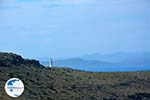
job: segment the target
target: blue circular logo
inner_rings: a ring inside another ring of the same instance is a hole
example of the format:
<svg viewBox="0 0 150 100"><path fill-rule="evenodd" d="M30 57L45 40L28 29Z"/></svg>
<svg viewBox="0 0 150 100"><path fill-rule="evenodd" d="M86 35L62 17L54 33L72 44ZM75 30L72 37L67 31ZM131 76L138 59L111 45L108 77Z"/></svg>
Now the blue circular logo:
<svg viewBox="0 0 150 100"><path fill-rule="evenodd" d="M22 81L20 79L16 78L12 78L8 80L5 85L5 90L7 94L11 97L17 97L21 96L24 91L24 85Z"/></svg>

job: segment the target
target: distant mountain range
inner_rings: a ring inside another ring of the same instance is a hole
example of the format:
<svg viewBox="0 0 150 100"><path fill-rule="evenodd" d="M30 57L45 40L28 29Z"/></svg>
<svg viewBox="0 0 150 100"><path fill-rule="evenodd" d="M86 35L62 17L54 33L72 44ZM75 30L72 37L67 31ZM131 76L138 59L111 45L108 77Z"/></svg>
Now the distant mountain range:
<svg viewBox="0 0 150 100"><path fill-rule="evenodd" d="M117 53L113 54L109 54L105 55L99 54L92 54L83 56L76 58L70 58L62 60L54 60L54 66L60 66L69 67L77 69L92 71L128 71L141 70L145 70L150 69L150 53ZM41 61L42 64L47 65L48 65L48 58L47 61Z"/></svg>
<svg viewBox="0 0 150 100"><path fill-rule="evenodd" d="M139 53L130 53L132 52L128 53L123 53L119 52L121 53L106 54L98 54L98 53L87 55L81 57L84 58L92 60L99 60L97 59L101 60L114 61L115 62L116 61L120 61L125 59L136 58L150 58L150 53L149 52Z"/></svg>
<svg viewBox="0 0 150 100"><path fill-rule="evenodd" d="M150 53L148 52L144 53L122 53L106 54L101 55L103 54L94 54L82 56L83 59L90 60L96 60L103 61L111 63L116 63L122 65L122 64L125 65L136 65L136 66L140 65L144 66L142 65L146 66L148 65L149 67L150 63Z"/></svg>

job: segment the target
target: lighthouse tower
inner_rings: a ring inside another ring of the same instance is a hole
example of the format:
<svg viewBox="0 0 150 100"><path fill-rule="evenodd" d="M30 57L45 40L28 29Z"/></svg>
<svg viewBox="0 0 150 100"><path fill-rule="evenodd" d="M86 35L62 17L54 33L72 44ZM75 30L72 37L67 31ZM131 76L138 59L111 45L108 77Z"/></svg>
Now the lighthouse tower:
<svg viewBox="0 0 150 100"><path fill-rule="evenodd" d="M51 58L49 62L49 67L53 67L53 62Z"/></svg>

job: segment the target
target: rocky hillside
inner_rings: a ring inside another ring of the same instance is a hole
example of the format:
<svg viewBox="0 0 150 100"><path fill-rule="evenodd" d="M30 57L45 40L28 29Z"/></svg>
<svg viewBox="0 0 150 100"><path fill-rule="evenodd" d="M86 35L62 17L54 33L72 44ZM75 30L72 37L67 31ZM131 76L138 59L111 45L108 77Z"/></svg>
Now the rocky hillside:
<svg viewBox="0 0 150 100"><path fill-rule="evenodd" d="M87 72L69 69L70 68L56 68L58 67L51 68L47 68L41 65L38 61L34 60L23 59L21 56L11 53L0 53L0 100L150 100L150 73L149 71L145 72L127 72L121 73L117 72L109 73L99 73ZM4 90L4 86L6 81L10 78L14 78L15 77L20 79L24 82L25 88L23 95L15 99L12 98L7 95Z"/></svg>

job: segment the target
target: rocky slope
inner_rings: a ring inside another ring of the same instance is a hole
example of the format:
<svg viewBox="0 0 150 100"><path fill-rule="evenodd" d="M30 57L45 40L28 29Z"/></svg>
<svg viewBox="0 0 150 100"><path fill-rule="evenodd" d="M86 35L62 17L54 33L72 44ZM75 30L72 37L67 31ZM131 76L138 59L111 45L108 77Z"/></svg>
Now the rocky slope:
<svg viewBox="0 0 150 100"><path fill-rule="evenodd" d="M68 68L56 68L58 67L51 68L47 68L41 65L38 61L34 60L23 59L21 56L11 53L0 53L0 100L150 100L150 73L149 71L141 72L126 72L118 73L120 72L106 73L98 73L81 71L77 70L73 70ZM7 95L4 90L5 83L9 78L13 78L15 77L20 79L24 82L25 88L23 95L15 99L12 98Z"/></svg>

